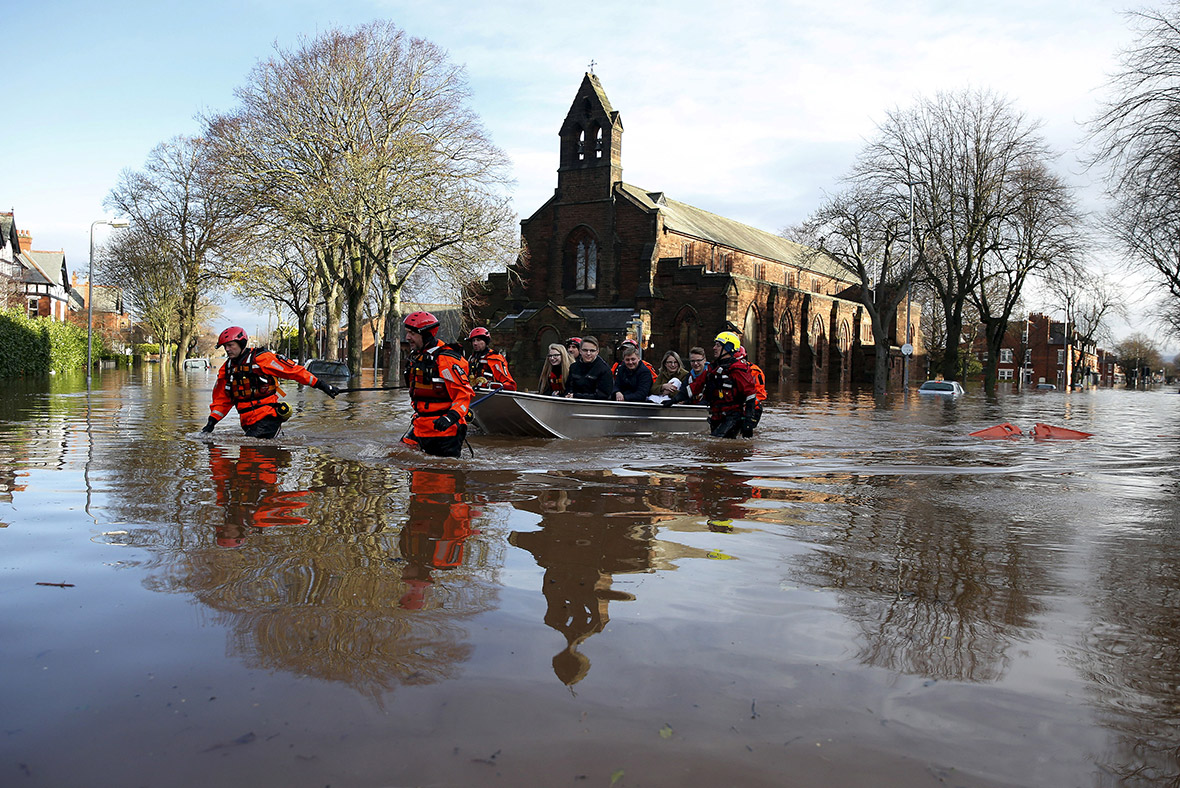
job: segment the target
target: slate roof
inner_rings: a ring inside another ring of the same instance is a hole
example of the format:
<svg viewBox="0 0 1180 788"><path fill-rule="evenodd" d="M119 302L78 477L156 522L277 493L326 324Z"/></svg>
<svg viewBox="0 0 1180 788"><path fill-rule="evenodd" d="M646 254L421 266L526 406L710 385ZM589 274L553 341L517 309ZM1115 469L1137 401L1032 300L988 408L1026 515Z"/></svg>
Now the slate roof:
<svg viewBox="0 0 1180 788"><path fill-rule="evenodd" d="M616 187L647 209L661 212L666 229L754 255L829 276L841 281L853 283L857 281L849 272L828 258L821 256L811 256L807 247L777 235L666 197L663 192L649 192L636 186L619 182Z"/></svg>
<svg viewBox="0 0 1180 788"><path fill-rule="evenodd" d="M63 275L65 260L64 251L49 252L33 251L23 251L18 258L26 270L22 280L31 284L48 284L60 286L65 286Z"/></svg>
<svg viewBox="0 0 1180 788"><path fill-rule="evenodd" d="M14 254L19 250L19 236L17 230L13 213L9 212L4 212L0 214L0 248L4 245L5 238L12 249Z"/></svg>

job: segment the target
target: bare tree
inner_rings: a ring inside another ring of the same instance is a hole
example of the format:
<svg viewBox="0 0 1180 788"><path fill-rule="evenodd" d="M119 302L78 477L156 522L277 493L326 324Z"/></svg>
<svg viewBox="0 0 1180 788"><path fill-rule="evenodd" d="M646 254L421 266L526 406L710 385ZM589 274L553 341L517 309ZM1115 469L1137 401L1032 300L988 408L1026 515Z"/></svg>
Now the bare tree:
<svg viewBox="0 0 1180 788"><path fill-rule="evenodd" d="M364 301L375 274L383 272L390 277L388 292L394 320L401 289L418 267L451 268L458 259L468 266L472 258L457 252L479 240L500 237L513 220L504 191L508 182L505 156L490 142L467 102L466 74L430 42L409 37L391 23L375 22L350 32L331 30L292 52L282 51L258 66L238 95L241 106L234 114L209 119L210 136L218 141L219 157L247 203L280 213L292 223L302 224L317 236L327 302L333 303L331 289L337 286L346 303L350 369L359 372Z"/></svg>
<svg viewBox="0 0 1180 788"><path fill-rule="evenodd" d="M315 306L319 298L322 277L317 275L318 267L314 247L291 232L282 232L274 228L266 228L259 232L255 242L243 249L249 254L250 264L237 267L229 274L235 291L245 301L263 304L280 314L289 314L295 322L298 360L302 363L309 357L314 327L312 323Z"/></svg>
<svg viewBox="0 0 1180 788"><path fill-rule="evenodd" d="M1148 272L1166 288L1168 303L1163 306L1164 321L1175 336L1180 336L1180 253L1180 3L1173 0L1158 10L1140 10L1127 14L1138 36L1128 50L1122 53L1120 67L1109 82L1110 96L1091 125L1091 138L1097 145L1094 163L1107 166L1107 185L1112 204L1104 225L1130 256L1133 265Z"/></svg>
<svg viewBox="0 0 1180 788"><path fill-rule="evenodd" d="M159 239L137 224L132 224L128 229L115 233L96 255L96 279L103 284L119 286L123 290L124 305L137 321L149 327L159 344L162 358L168 357L170 344L178 337L181 320L183 285L183 274L166 247Z"/></svg>
<svg viewBox="0 0 1180 788"><path fill-rule="evenodd" d="M909 248L909 197L896 191L876 192L869 187L854 184L849 190L829 199L800 227L787 233L808 248L806 255L814 260L825 257L860 281L860 299L871 320L875 346L874 391L879 395L887 392L890 346L906 341L895 336L898 307L911 291L911 283L918 259Z"/></svg>
<svg viewBox="0 0 1180 788"><path fill-rule="evenodd" d="M216 300L215 285L224 279L226 262L239 238L243 225L243 214L238 205L230 199L211 163L206 142L200 138L178 137L157 146L150 154L142 171L125 170L104 203L129 217L144 245L159 264L170 269L170 274L162 278L176 290L157 295L162 299L176 299L178 320L175 333L178 350L174 363L178 370L199 327L198 314L202 300Z"/></svg>
<svg viewBox="0 0 1180 788"><path fill-rule="evenodd" d="M1114 348L1127 377L1128 385L1132 387L1143 387L1150 378L1151 372L1161 367L1161 354L1157 343L1143 333L1137 332L1119 342Z"/></svg>
<svg viewBox="0 0 1180 788"><path fill-rule="evenodd" d="M891 111L866 149L854 173L857 180L881 193L893 193L904 184L915 183L916 215L923 251L922 260L928 284L942 307L946 346L942 349L942 374L953 378L960 372L958 348L963 334L965 308L987 275L988 262L1006 238L1001 226L1020 209L1019 190L1013 187L1015 180L1049 155L1035 124L1028 121L1007 101L984 91L963 91L920 100L912 109Z"/></svg>
<svg viewBox="0 0 1180 788"><path fill-rule="evenodd" d="M982 321L987 351L984 373L985 390L990 393L996 389L1000 351L1014 310L1019 304L1029 276L1057 272L1063 281L1076 272L1079 254L1078 229L1080 218L1071 190L1040 161L1034 160L1017 170L1002 186L1011 193L1005 201L1010 209L991 229L992 239L981 259L981 282L969 295Z"/></svg>

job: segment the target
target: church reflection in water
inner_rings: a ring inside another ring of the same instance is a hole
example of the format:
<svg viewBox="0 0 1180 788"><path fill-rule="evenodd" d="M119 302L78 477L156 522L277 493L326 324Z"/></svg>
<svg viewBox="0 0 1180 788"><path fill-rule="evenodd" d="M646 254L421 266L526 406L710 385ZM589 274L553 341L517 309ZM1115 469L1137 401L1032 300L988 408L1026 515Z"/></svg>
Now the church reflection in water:
<svg viewBox="0 0 1180 788"><path fill-rule="evenodd" d="M702 492L681 476L647 476L617 477L607 472L566 474L567 484L540 490L533 499L513 503L514 507L541 515L539 530L511 532L509 543L530 553L544 572L541 589L547 604L544 622L563 636L567 645L552 658L554 673L568 686L583 680L590 670L590 660L578 649L581 644L604 629L609 621L609 603L635 600L633 594L613 588L615 575L670 569L678 559L709 557L709 552L657 538L657 524L681 530L706 530L715 519L702 522L701 514L736 515L740 507L734 493L742 489L741 483L729 485L728 498L705 501L697 496ZM560 482L564 475L552 474Z"/></svg>

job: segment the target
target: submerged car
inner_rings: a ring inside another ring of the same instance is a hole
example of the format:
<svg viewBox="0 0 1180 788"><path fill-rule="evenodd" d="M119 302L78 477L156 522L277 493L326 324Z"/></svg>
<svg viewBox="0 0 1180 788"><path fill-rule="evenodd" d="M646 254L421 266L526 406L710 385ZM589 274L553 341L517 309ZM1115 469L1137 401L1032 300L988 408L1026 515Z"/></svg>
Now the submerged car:
<svg viewBox="0 0 1180 788"><path fill-rule="evenodd" d="M937 380L927 380L918 389L919 394L927 394L951 396L958 396L965 393L963 387L957 381Z"/></svg>
<svg viewBox="0 0 1180 788"><path fill-rule="evenodd" d="M189 358L184 361L183 369L188 370L207 370L211 368L211 364L209 360L205 358Z"/></svg>
<svg viewBox="0 0 1180 788"><path fill-rule="evenodd" d="M319 359L314 359L309 361L305 368L318 378L325 378L347 380L350 376L348 366L345 362Z"/></svg>
<svg viewBox="0 0 1180 788"><path fill-rule="evenodd" d="M1046 383L1039 383L1036 387L1037 390L1048 390L1053 391L1057 390L1056 384Z"/></svg>

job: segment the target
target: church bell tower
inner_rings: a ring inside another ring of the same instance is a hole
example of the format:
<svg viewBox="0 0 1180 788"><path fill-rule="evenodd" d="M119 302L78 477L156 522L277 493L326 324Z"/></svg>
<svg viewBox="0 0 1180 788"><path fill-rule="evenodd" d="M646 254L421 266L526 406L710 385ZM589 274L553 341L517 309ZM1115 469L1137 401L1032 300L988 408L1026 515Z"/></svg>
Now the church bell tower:
<svg viewBox="0 0 1180 788"><path fill-rule="evenodd" d="M559 202L578 202L610 199L615 182L621 182L621 140L623 128L619 113L612 108L596 75L587 71L559 132L560 144L557 196Z"/></svg>

